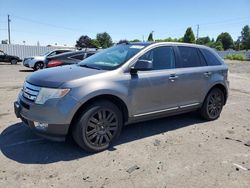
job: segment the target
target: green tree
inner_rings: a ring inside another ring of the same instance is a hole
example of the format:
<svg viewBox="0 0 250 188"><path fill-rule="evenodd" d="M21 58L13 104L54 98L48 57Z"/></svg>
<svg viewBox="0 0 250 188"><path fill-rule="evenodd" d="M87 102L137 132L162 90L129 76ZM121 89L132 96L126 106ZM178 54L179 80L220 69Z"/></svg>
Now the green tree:
<svg viewBox="0 0 250 188"><path fill-rule="evenodd" d="M210 43L211 41L209 37L208 36L206 37L201 37L197 39L196 43L198 44L205 45Z"/></svg>
<svg viewBox="0 0 250 188"><path fill-rule="evenodd" d="M96 37L96 39L100 45L100 47L105 48L111 47L113 43L112 40L111 36L106 32L102 32L104 33L98 33Z"/></svg>
<svg viewBox="0 0 250 188"><path fill-rule="evenodd" d="M226 32L221 33L218 37L217 36L216 42L219 42L219 40L222 44L224 50L226 50L234 47L234 43L232 38L230 34Z"/></svg>
<svg viewBox="0 0 250 188"><path fill-rule="evenodd" d="M239 38L235 41L234 45L234 49L237 50L241 50L242 48L242 46L241 37L237 37Z"/></svg>
<svg viewBox="0 0 250 188"><path fill-rule="evenodd" d="M131 40L130 42L142 42L138 39L133 39L135 40Z"/></svg>
<svg viewBox="0 0 250 188"><path fill-rule="evenodd" d="M92 48L91 39L91 38L86 35L82 35L76 42L76 45L74 45L78 48Z"/></svg>
<svg viewBox="0 0 250 188"><path fill-rule="evenodd" d="M217 41L219 42L215 42L213 45L215 49L219 51L223 51L224 49L223 50L223 45L221 41Z"/></svg>
<svg viewBox="0 0 250 188"><path fill-rule="evenodd" d="M2 39L1 44L8 44L8 40L6 39L7 40L3 40Z"/></svg>
<svg viewBox="0 0 250 188"><path fill-rule="evenodd" d="M246 50L250 49L250 29L248 25L244 26L241 32L241 41L243 49L247 49Z"/></svg>
<svg viewBox="0 0 250 188"><path fill-rule="evenodd" d="M188 43L195 43L195 37L191 27L188 27L185 33L183 38L183 42Z"/></svg>
<svg viewBox="0 0 250 188"><path fill-rule="evenodd" d="M120 40L117 44L128 44L130 42L128 40L124 39Z"/></svg>
<svg viewBox="0 0 250 188"><path fill-rule="evenodd" d="M223 50L223 46L221 42L222 41L215 42L211 40L209 43L205 44L205 45L215 49L219 51L223 51L224 49Z"/></svg>
<svg viewBox="0 0 250 188"><path fill-rule="evenodd" d="M153 36L153 32L151 32L148 37L148 41L150 42L154 41Z"/></svg>
<svg viewBox="0 0 250 188"><path fill-rule="evenodd" d="M154 40L157 42L178 42L178 39L177 38L173 38L169 37L169 38L164 39L160 39Z"/></svg>
<svg viewBox="0 0 250 188"><path fill-rule="evenodd" d="M101 46L99 42L97 41L99 40L93 39L92 38L91 43L94 48L100 48Z"/></svg>

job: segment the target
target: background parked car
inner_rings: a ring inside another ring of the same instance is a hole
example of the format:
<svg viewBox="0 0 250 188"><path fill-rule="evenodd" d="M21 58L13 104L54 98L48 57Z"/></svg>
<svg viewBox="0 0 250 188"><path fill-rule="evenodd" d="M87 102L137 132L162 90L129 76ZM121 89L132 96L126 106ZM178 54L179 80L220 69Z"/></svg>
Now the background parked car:
<svg viewBox="0 0 250 188"><path fill-rule="evenodd" d="M21 62L22 60L17 56L9 55L0 50L0 62L10 62L12 64L17 64L17 62Z"/></svg>
<svg viewBox="0 0 250 188"><path fill-rule="evenodd" d="M45 66L45 59L48 57L60 54L67 52L74 51L71 49L57 49L59 50L55 50L47 52L44 54L43 55L30 57L24 58L23 65L27 67L32 68L36 71L36 70L43 69Z"/></svg>
<svg viewBox="0 0 250 188"><path fill-rule="evenodd" d="M88 51L83 50L85 51L80 50L82 51L69 52L53 56L50 56L46 58L45 62L45 66L46 68L60 66L64 65L75 64L93 55L99 51L87 50Z"/></svg>

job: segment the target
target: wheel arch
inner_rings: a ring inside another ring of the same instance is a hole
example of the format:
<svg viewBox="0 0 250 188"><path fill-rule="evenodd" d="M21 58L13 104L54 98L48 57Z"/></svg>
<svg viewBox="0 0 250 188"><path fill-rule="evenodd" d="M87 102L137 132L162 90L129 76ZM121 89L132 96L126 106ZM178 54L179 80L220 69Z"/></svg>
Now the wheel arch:
<svg viewBox="0 0 250 188"><path fill-rule="evenodd" d="M40 60L41 61L37 61L34 63L34 67L37 63L43 63L44 65L44 62Z"/></svg>
<svg viewBox="0 0 250 188"><path fill-rule="evenodd" d="M213 85L208 91L205 98L206 98L209 93L212 89L217 88L219 89L223 92L224 96L224 100L225 98L224 102L224 106L226 104L228 96L228 91L225 85L221 83L217 83Z"/></svg>
<svg viewBox="0 0 250 188"><path fill-rule="evenodd" d="M104 94L96 96L95 96L87 100L87 101L80 105L80 106L76 111L74 114L73 118L72 118L68 132L68 134L70 134L72 130L73 126L79 117L84 108L85 108L94 102L98 100L104 100L109 101L113 103L121 110L123 117L123 121L126 122L128 120L129 114L127 106L125 102L120 98L114 95L110 94Z"/></svg>

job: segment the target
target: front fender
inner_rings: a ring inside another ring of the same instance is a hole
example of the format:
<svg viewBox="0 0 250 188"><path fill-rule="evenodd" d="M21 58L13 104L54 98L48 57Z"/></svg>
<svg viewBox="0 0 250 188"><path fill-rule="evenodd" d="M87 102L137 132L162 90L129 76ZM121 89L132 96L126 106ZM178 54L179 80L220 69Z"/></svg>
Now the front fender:
<svg viewBox="0 0 250 188"><path fill-rule="evenodd" d="M130 104L128 97L128 91L127 87L121 86L122 85L108 83L109 87L109 89L105 89L108 88L104 86L107 84L103 83L98 83L100 84L91 84L91 85L79 88L78 87L76 92L73 91L71 94L78 102L76 108L75 107L72 115L73 115L77 112L80 107L90 100L94 98L102 95L106 95L113 96L120 99L126 106L128 110L129 115L131 114L130 109L131 109L129 104Z"/></svg>

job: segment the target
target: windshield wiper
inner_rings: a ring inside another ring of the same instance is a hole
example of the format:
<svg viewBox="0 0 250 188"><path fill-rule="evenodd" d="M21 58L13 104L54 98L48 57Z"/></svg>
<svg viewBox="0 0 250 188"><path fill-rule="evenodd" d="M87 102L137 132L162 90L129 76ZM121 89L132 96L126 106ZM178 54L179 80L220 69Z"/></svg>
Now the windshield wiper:
<svg viewBox="0 0 250 188"><path fill-rule="evenodd" d="M79 65L79 66L92 69L103 70L99 68L97 67L95 67L85 64L80 65L82 64Z"/></svg>

